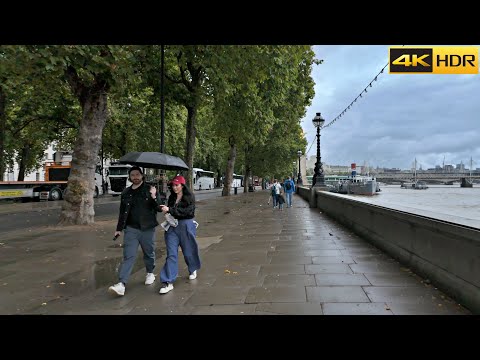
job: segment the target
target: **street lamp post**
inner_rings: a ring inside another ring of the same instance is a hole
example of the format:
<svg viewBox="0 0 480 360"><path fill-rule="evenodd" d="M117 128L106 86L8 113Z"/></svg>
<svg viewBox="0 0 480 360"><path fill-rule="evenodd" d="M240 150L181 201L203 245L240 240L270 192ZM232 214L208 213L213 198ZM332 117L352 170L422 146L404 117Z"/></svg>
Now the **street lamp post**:
<svg viewBox="0 0 480 360"><path fill-rule="evenodd" d="M316 115L312 121L314 125L317 129L317 151L315 167L315 172L312 183L312 187L326 187L323 170L321 159L320 150L320 130L324 124L325 120L321 115L321 113L316 113Z"/></svg>
<svg viewBox="0 0 480 360"><path fill-rule="evenodd" d="M302 151L300 150L297 151L298 159L298 171L297 184L299 185L303 185L303 181L301 175L301 169L300 160L302 155Z"/></svg>
<svg viewBox="0 0 480 360"><path fill-rule="evenodd" d="M164 138L165 128L165 99L164 95L165 91L164 92L165 72L165 60L164 62L165 52L164 46L162 43L161 48L161 58L160 81L160 94L161 116L161 131L160 152L163 153L165 152ZM165 170L158 170L156 175L160 175L161 182L156 184L161 193L166 194L167 192L167 183L165 180L165 174L166 174Z"/></svg>

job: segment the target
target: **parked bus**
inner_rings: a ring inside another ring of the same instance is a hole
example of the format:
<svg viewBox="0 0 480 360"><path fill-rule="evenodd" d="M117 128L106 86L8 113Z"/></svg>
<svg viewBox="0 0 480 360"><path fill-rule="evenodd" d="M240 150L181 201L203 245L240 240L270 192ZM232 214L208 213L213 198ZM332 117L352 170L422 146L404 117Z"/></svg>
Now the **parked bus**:
<svg viewBox="0 0 480 360"><path fill-rule="evenodd" d="M232 186L233 188L238 187L242 187L244 186L243 182L244 176L242 175L238 175L234 173L233 176Z"/></svg>
<svg viewBox="0 0 480 360"><path fill-rule="evenodd" d="M194 190L210 190L214 188L215 187L214 182L215 179L214 172L205 170L198 168L194 168L192 169L193 173L193 184Z"/></svg>

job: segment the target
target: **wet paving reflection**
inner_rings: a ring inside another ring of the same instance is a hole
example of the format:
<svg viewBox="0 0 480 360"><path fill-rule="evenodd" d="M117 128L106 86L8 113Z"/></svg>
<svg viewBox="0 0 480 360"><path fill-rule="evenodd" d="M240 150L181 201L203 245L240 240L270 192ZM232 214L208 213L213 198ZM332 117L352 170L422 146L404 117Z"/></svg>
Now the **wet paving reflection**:
<svg viewBox="0 0 480 360"><path fill-rule="evenodd" d="M59 284L63 282L71 285L68 288L69 295L76 295L88 290L94 290L111 285L118 282L118 271L122 261L122 256L98 260L89 265L89 269L79 271L68 274L57 280ZM141 251L139 250L132 272L132 276L138 271L144 269L143 255ZM165 253L165 248L157 248L155 252L157 261L155 272L158 272L163 264L160 260ZM119 247L117 244L110 247ZM77 289L73 294L72 289ZM90 273L90 276L84 276L89 273Z"/></svg>

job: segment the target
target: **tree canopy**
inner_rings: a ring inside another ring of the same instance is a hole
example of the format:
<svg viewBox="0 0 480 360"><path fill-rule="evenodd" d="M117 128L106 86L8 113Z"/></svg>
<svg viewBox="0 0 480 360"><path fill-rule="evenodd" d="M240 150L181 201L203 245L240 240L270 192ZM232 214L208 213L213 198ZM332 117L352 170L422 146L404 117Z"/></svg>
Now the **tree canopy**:
<svg viewBox="0 0 480 360"><path fill-rule="evenodd" d="M142 46L102 45L16 46L0 46L0 170L1 174L15 162L21 165L23 175L42 165L44 149L53 142L63 149L73 151L72 171L62 217L64 221L78 223L93 223L93 172L101 150L105 157L117 159L129 151L160 151L161 90L161 46ZM234 173L254 174L261 177L284 176L290 174L299 149L305 152L306 142L300 123L314 95L314 84L311 74L312 65L322 63L315 59L311 46L295 45L166 45L165 50L165 152L183 158L189 167L199 167L229 176Z"/></svg>

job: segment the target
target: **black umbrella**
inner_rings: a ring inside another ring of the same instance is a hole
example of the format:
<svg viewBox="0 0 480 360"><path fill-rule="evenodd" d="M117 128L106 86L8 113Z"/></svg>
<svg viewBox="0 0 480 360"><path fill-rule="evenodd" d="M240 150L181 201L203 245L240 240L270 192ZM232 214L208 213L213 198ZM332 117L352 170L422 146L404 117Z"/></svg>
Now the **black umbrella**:
<svg viewBox="0 0 480 360"><path fill-rule="evenodd" d="M155 168L169 170L188 170L188 167L182 159L178 157L158 152L130 152L123 156L119 159L119 163L124 164L128 164L135 165L147 168Z"/></svg>

